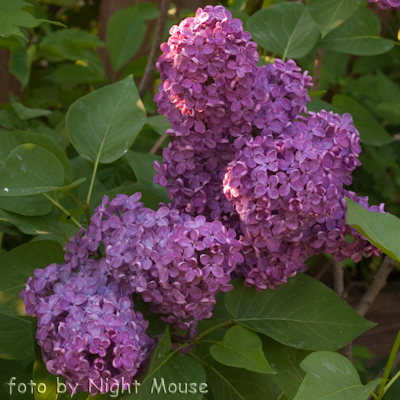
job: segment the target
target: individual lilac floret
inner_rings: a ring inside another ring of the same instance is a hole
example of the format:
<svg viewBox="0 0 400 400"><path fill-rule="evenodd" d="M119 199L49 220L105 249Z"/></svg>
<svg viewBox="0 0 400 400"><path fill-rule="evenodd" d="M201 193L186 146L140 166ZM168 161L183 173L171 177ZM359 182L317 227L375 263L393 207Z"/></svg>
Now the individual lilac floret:
<svg viewBox="0 0 400 400"><path fill-rule="evenodd" d="M243 262L243 257L240 252L241 247L234 230L225 228L219 220L212 223L206 222L206 218L201 216L194 218L173 208L161 205L157 212L144 207L140 201L140 193L131 196L119 195L109 202L106 196L93 217L86 234L93 236L100 235L105 246L105 267L118 281L123 282L133 291L140 293L153 312L165 314L162 319L180 329L189 329L193 334L197 321L211 317L216 294L220 291L228 291L233 287L229 284L231 274L237 263Z"/></svg>
<svg viewBox="0 0 400 400"><path fill-rule="evenodd" d="M29 278L25 288L21 293L28 314L37 317L38 321L36 337L41 348L43 359L49 372L66 378L68 388L89 392L94 396L98 392L105 393L110 390L110 385L130 385L132 379L147 362L155 343L145 333L148 323L140 312L135 312L130 298L130 291L118 284L113 277L108 276L105 260L103 259L97 264L92 263L93 269L82 268L78 271L71 269L68 262L64 265L52 264L43 270L34 270L34 278ZM76 243L67 247L76 247ZM67 253L66 259L73 253Z"/></svg>
<svg viewBox="0 0 400 400"><path fill-rule="evenodd" d="M299 271L304 271L306 259L315 254L325 251L332 254L336 261L341 261L347 256L358 262L363 253L370 254L376 250L356 232L345 224L344 184L352 184L351 173L360 164L358 157L361 151L359 134L349 114L340 115L324 111L312 113L280 131L275 133L268 129L256 138L249 138L236 153L235 159L229 166L224 181L224 192L228 200L233 202L241 220L242 240L246 261L240 271L246 276L246 284L256 286L260 291L268 287L273 288L286 282L287 278ZM346 233L355 236L356 240L351 244L346 242Z"/></svg>
<svg viewBox="0 0 400 400"><path fill-rule="evenodd" d="M395 9L396 11L400 11L400 0L368 0L369 3L378 3L378 6L382 9Z"/></svg>

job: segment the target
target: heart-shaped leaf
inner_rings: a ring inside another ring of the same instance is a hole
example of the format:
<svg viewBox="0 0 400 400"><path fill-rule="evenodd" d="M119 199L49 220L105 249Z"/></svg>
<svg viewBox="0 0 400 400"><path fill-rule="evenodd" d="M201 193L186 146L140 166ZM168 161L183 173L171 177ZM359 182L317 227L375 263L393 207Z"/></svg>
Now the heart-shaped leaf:
<svg viewBox="0 0 400 400"><path fill-rule="evenodd" d="M302 4L298 2L285 2L280 4L276 4L262 9L251 16L247 23L247 27L254 40L265 49L277 54L284 59L289 58L300 58L306 56L311 50L317 42L320 36L319 30L310 15L308 9Z"/></svg>
<svg viewBox="0 0 400 400"><path fill-rule="evenodd" d="M345 21L357 10L361 3L361 0L308 0L307 4L310 14L320 30L323 36L335 29Z"/></svg>
<svg viewBox="0 0 400 400"><path fill-rule="evenodd" d="M337 353L324 351L320 351L312 353L301 362L300 366L307 374L294 400L321 400L325 399L334 400L352 399L367 400L374 389L381 381L381 379L376 379L363 386L356 369L346 357Z"/></svg>
<svg viewBox="0 0 400 400"><path fill-rule="evenodd" d="M242 368L259 373L270 374L274 374L275 373L266 359L262 350L262 342L256 333L242 326L237 325L231 328L225 335L223 340L211 346L210 351L211 355L221 364L229 366Z"/></svg>
<svg viewBox="0 0 400 400"><path fill-rule="evenodd" d="M50 192L63 186L65 175L63 166L57 157L42 147L31 143L27 143L14 148L5 161L0 171L0 196L25 196L34 194Z"/></svg>
<svg viewBox="0 0 400 400"><path fill-rule="evenodd" d="M343 112L351 113L354 121L354 124L360 133L361 141L366 144L376 146L382 146L394 141L394 140L375 118L362 105L352 98L345 95L335 95L332 100L332 104Z"/></svg>
<svg viewBox="0 0 400 400"><path fill-rule="evenodd" d="M394 41L380 37L380 19L372 11L361 7L348 19L336 29L324 37L320 43L322 47L332 51L357 55L374 55L384 53L388 51L395 45Z"/></svg>
<svg viewBox="0 0 400 400"><path fill-rule="evenodd" d="M373 328L375 324L364 319L332 290L322 283L311 277L303 274L299 274L289 279L287 283L274 290L268 289L261 292L256 292L251 288L245 287L240 279L234 282L234 290L225 294L225 305L235 321L242 325L271 337L281 343L292 347L309 350L338 350L367 330Z"/></svg>
<svg viewBox="0 0 400 400"><path fill-rule="evenodd" d="M102 163L106 164L115 161L124 155L133 143L144 124L146 120L146 113L131 75L125 79L97 90L81 98L71 105L67 115L67 127L70 139L76 150L84 157L97 164Z"/></svg>

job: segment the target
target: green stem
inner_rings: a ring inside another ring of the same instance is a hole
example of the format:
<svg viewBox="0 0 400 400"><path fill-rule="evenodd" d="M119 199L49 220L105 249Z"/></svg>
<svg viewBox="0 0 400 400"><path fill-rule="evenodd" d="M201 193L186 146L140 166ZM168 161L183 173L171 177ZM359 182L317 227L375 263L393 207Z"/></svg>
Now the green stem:
<svg viewBox="0 0 400 400"><path fill-rule="evenodd" d="M86 215L87 224L89 225L90 224L90 220L89 207L82 203L78 198L68 191L64 191L64 193L65 193L71 198L82 208Z"/></svg>
<svg viewBox="0 0 400 400"><path fill-rule="evenodd" d="M385 387L383 393L384 395L386 392L390 387L400 376L400 370L388 383Z"/></svg>
<svg viewBox="0 0 400 400"><path fill-rule="evenodd" d="M400 345L400 330L393 345L393 346L386 366L382 377L382 381L379 386L377 393L378 398L381 399L383 395L385 387L385 385L388 380L394 361L399 349Z"/></svg>
<svg viewBox="0 0 400 400"><path fill-rule="evenodd" d="M215 325L215 326L208 329L201 333L193 339L193 342L198 342L201 338L205 336L214 330L231 324L235 322L232 321L225 321L225 322Z"/></svg>
<svg viewBox="0 0 400 400"><path fill-rule="evenodd" d="M100 152L94 164L94 168L91 181L85 206L87 209L88 210L87 215L88 217L90 201L93 188L96 174L97 172L99 161Z"/></svg>
<svg viewBox="0 0 400 400"><path fill-rule="evenodd" d="M62 211L80 228L82 227L82 226L61 204L57 201L56 201L50 197L52 196L47 195L47 193L43 193L43 195L47 198L57 207Z"/></svg>
<svg viewBox="0 0 400 400"><path fill-rule="evenodd" d="M63 191L63 192L76 202L83 210L87 207L78 199L78 198L67 190Z"/></svg>
<svg viewBox="0 0 400 400"><path fill-rule="evenodd" d="M378 396L374 393L372 391L371 395L374 399L379 400Z"/></svg>

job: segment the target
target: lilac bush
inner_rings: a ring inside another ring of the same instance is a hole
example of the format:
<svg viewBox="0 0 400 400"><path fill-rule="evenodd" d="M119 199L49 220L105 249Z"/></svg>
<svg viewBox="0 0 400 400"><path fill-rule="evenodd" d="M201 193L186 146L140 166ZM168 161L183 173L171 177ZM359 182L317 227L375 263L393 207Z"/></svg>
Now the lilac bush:
<svg viewBox="0 0 400 400"><path fill-rule="evenodd" d="M370 207L366 198L346 189L352 182L351 173L361 164L358 158L361 151L360 136L349 113L341 115L323 110L317 113L307 111L312 78L291 59L258 66L257 45L243 28L243 24L222 6L208 6L171 28L169 41L161 45L162 54L157 63L161 84L155 98L159 113L168 117L171 127L167 132L173 139L163 153L163 163L154 162L156 172L154 182L166 188L172 202L168 205L160 203L157 210L147 209L141 201L141 193L119 194L111 200L105 195L88 223L67 245L64 265L52 264L43 270L36 270L21 293L28 314L38 318L37 337L48 371L78 385L78 390L90 391L90 382L102 389L102 378L118 384L129 384L145 367L157 342L146 334L148 323L140 312L134 310L132 294L139 294L152 312L178 330L187 331L184 337L192 346L198 322L211 317L218 293L233 290L232 279L243 276L245 285L260 291L276 288L298 273L306 270L306 260L315 254L329 253L337 263L348 257L357 262L364 256L379 255L380 251L345 222L346 196L368 210L383 213L384 205ZM400 7L398 0L381 1L380 6Z"/></svg>

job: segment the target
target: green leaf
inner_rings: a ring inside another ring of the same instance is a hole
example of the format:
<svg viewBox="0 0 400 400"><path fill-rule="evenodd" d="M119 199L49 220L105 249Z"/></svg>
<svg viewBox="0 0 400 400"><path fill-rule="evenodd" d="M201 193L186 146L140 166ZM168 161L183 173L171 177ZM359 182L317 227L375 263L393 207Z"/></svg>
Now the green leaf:
<svg viewBox="0 0 400 400"><path fill-rule="evenodd" d="M9 70L21 83L23 88L25 88L29 81L30 75L30 65L28 57L28 53L25 45L18 46L12 47L10 51Z"/></svg>
<svg viewBox="0 0 400 400"><path fill-rule="evenodd" d="M380 37L380 20L371 10L361 7L348 19L340 26L332 32L327 35L321 40L320 45L327 49L344 53L359 55L374 55L384 53L388 51L394 46L395 42L391 40Z"/></svg>
<svg viewBox="0 0 400 400"><path fill-rule="evenodd" d="M322 110L331 111L332 111L341 115L342 113L340 109L336 107L331 104L317 98L312 98L311 103L307 104L307 107L308 111L318 112Z"/></svg>
<svg viewBox="0 0 400 400"><path fill-rule="evenodd" d="M373 244L390 257L400 262L400 239L398 233L400 230L400 219L393 215L388 213L373 212L367 210L355 202L347 198L346 199L347 206L346 217L346 223L354 228L369 240Z"/></svg>
<svg viewBox="0 0 400 400"><path fill-rule="evenodd" d="M244 327L238 325L231 328L225 335L223 340L211 346L210 351L211 355L220 363L224 365L246 369L250 371L266 374L273 374L274 370L270 366L264 355L262 348L262 342L256 333Z"/></svg>
<svg viewBox="0 0 400 400"><path fill-rule="evenodd" d="M281 393L281 391L271 378L270 376L249 371L244 369L225 366L216 362L212 364L206 364L207 381L209 382L214 398L220 400L278 400Z"/></svg>
<svg viewBox="0 0 400 400"><path fill-rule="evenodd" d="M131 75L122 81L101 88L81 98L71 105L67 115L67 127L70 139L78 153L93 162L106 164L115 161L124 155L133 143L144 124L146 120L146 114Z"/></svg>
<svg viewBox="0 0 400 400"><path fill-rule="evenodd" d="M369 145L378 146L382 146L395 141L389 134L371 114L358 102L350 97L343 95L335 95L332 100L332 104L343 112L350 113L353 118L355 127L359 130L361 139L362 142Z"/></svg>
<svg viewBox="0 0 400 400"><path fill-rule="evenodd" d="M268 336L262 335L263 350L271 365L276 374L270 376L275 382L284 392L289 400L293 400L306 374L300 367L300 364L303 359L310 354L310 352L283 345L277 342Z"/></svg>
<svg viewBox="0 0 400 400"><path fill-rule="evenodd" d="M318 41L320 35L319 30L312 19L307 8L303 4L296 2L286 3L276 4L260 10L251 16L248 21L248 29L255 41L264 48L278 55L284 59L289 58L300 58L306 56Z"/></svg>
<svg viewBox="0 0 400 400"><path fill-rule="evenodd" d="M33 400L33 395L31 395L29 391L25 394L21 393L18 393L17 387L14 387L10 396L10 387L5 384L9 383L12 377L17 378L13 381L17 383L24 382L29 382L32 378L32 372L34 359L31 356L30 358L19 360L10 360L0 359L0 393L1 399L10 400Z"/></svg>
<svg viewBox="0 0 400 400"><path fill-rule="evenodd" d="M204 369L200 363L194 359L186 355L184 356L171 353L171 344L169 330L168 326L152 356L147 374L140 383L140 387L137 392L132 394L127 400L150 400L159 394L161 398L182 400L187 399L189 393L191 399L197 400L201 400L203 395L198 389L206 387L206 377ZM180 393L178 383L180 383L183 391L187 388L187 393ZM196 393L190 394L190 389L194 390L193 385L195 385ZM173 389L176 392L172 393ZM172 391L167 390L172 389Z"/></svg>
<svg viewBox="0 0 400 400"><path fill-rule="evenodd" d="M387 75L383 74L379 69L377 72L377 76L378 90L381 100L393 103L397 103L398 108L400 109L400 88L397 83L390 79Z"/></svg>
<svg viewBox="0 0 400 400"><path fill-rule="evenodd" d="M58 210L54 210L50 213L46 215L42 216L26 216L3 210L0 209L0 220L9 222L16 226L20 231L28 235L46 235L50 234L59 235L64 235L64 232L61 230L59 220L59 214ZM41 197L46 200L42 195Z"/></svg>
<svg viewBox="0 0 400 400"><path fill-rule="evenodd" d="M20 29L12 24L4 20L0 20L0 37L7 38L14 35L18 36L25 39L25 37Z"/></svg>
<svg viewBox="0 0 400 400"><path fill-rule="evenodd" d="M326 90L322 90L318 91L310 91L308 92L311 97L319 96L323 95L328 91Z"/></svg>
<svg viewBox="0 0 400 400"><path fill-rule="evenodd" d="M342 24L346 20L358 9L361 4L361 0L307 0L307 4L310 14L320 30L323 37L328 33L332 31Z"/></svg>
<svg viewBox="0 0 400 400"><path fill-rule="evenodd" d="M83 30L77 29L62 29L47 35L41 42L39 46L41 52L45 53L49 56L55 58L59 58L76 61L81 60L88 62L86 50L92 50L97 47L104 47L104 43L95 35Z"/></svg>
<svg viewBox="0 0 400 400"><path fill-rule="evenodd" d="M13 149L5 161L0 171L0 196L23 196L53 191L61 187L64 181L65 175L63 166L57 157L42 147L31 143L27 143L18 146Z"/></svg>
<svg viewBox="0 0 400 400"><path fill-rule="evenodd" d="M31 318L18 317L16 316L0 314L0 358L5 359L25 359L33 356L33 352L32 343L30 337L30 332Z"/></svg>
<svg viewBox="0 0 400 400"><path fill-rule="evenodd" d="M0 170L6 159L13 149L19 145L28 143L32 143L42 147L50 152L59 159L63 166L65 174L65 183L69 183L73 180L72 173L72 169L68 158L64 151L51 139L45 135L36 133L20 131L14 131L10 132L0 132Z"/></svg>
<svg viewBox="0 0 400 400"><path fill-rule="evenodd" d="M116 12L111 18L107 26L107 46L113 68L116 71L122 68L136 53L139 49L146 34L147 30L146 21L157 18L159 13L156 5L149 3L141 3L125 8Z"/></svg>
<svg viewBox="0 0 400 400"><path fill-rule="evenodd" d="M63 63L52 73L45 77L46 80L49 80L57 84L73 84L98 83L102 83L107 81L104 71L100 71L88 65L84 66L75 64L71 64Z"/></svg>
<svg viewBox="0 0 400 400"><path fill-rule="evenodd" d="M167 190L163 187L157 184L153 183L154 176L156 172L153 165L154 161L158 161L161 165L162 161L162 157L155 155L128 151L126 158L128 162L135 174L139 182L144 185L153 193L165 203L169 203L170 201Z"/></svg>
<svg viewBox="0 0 400 400"><path fill-rule="evenodd" d="M32 242L19 246L8 252L0 258L0 290L1 294L0 301L0 313L9 315L18 316L26 315L25 308L22 300L19 295L29 277L32 276L35 269L45 268L52 263L58 263L62 264L64 261L64 252L60 244L53 241L40 241L36 242Z"/></svg>
<svg viewBox="0 0 400 400"><path fill-rule="evenodd" d="M40 109L34 109L28 108L23 105L17 101L13 98L11 98L10 103L14 110L20 120L27 120L35 118L42 116L47 116L51 114L52 114L52 112L48 110Z"/></svg>
<svg viewBox="0 0 400 400"><path fill-rule="evenodd" d="M158 116L153 116L148 118L146 123L156 132L162 135L166 134L166 130L171 129L171 125L166 117L162 115L156 115Z"/></svg>
<svg viewBox="0 0 400 400"><path fill-rule="evenodd" d="M366 400L370 395L374 389L381 381L381 379L377 379L368 383L364 387L361 382L356 369L346 357L336 353L324 351L319 351L311 354L302 361L301 367L307 374L294 400L320 400L324 399L335 400L351 399Z"/></svg>
<svg viewBox="0 0 400 400"><path fill-rule="evenodd" d="M52 210L54 205L51 201L46 198L41 194L35 195L18 197L20 196L0 196L0 209L8 211L12 213L16 213L23 216L43 216L49 214Z"/></svg>
<svg viewBox="0 0 400 400"><path fill-rule="evenodd" d="M0 0L0 37L6 38L15 35L19 36L25 39L25 37L17 26L22 26L28 28L36 27L43 22L53 23L52 24L64 26L64 25L58 22L41 19L36 19L31 13L20 10L26 6L31 6L31 4L20 0Z"/></svg>
<svg viewBox="0 0 400 400"><path fill-rule="evenodd" d="M0 126L1 126L9 130L13 130L18 123L18 121L16 115L13 111L6 109L2 110L0 110Z"/></svg>
<svg viewBox="0 0 400 400"><path fill-rule="evenodd" d="M296 348L308 350L338 350L367 330L373 328L375 324L364 319L332 290L322 283L311 277L303 274L299 274L289 279L287 283L274 290L268 289L262 292L257 292L253 289L244 286L241 280L234 281L234 290L225 294L225 305L235 321L242 325L271 337L280 343Z"/></svg>
<svg viewBox="0 0 400 400"><path fill-rule="evenodd" d="M249 371L245 369L226 366L219 363L210 355L210 343L222 340L228 329L224 328L220 328L209 333L204 337L204 341L200 341L196 344L194 356L200 360L205 367L207 375L207 380L210 384L214 399L223 400L280 400L281 389L275 384L271 377L276 375L267 375ZM200 323L207 323L213 321L205 320Z"/></svg>

